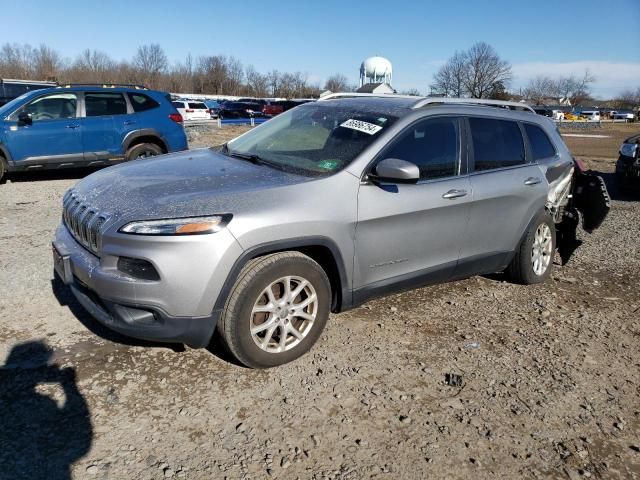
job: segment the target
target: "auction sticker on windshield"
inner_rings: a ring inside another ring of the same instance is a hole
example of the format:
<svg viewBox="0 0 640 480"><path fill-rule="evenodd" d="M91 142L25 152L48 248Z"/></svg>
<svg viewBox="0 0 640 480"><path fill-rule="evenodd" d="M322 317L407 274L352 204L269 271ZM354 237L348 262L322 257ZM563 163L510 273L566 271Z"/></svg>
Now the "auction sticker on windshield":
<svg viewBox="0 0 640 480"><path fill-rule="evenodd" d="M359 120L350 119L340 124L341 127L348 128L372 135L373 135L382 129L382 127L374 124Z"/></svg>

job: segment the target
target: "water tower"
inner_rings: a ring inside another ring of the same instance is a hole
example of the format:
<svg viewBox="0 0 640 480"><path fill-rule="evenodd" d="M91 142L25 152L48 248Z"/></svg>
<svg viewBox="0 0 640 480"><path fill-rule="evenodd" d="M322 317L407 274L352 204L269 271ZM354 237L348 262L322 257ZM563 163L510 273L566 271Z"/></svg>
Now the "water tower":
<svg viewBox="0 0 640 480"><path fill-rule="evenodd" d="M392 66L390 61L384 57L376 56L365 59L362 63L360 69L360 85L361 87L366 84L375 83L385 83L390 85L392 81Z"/></svg>

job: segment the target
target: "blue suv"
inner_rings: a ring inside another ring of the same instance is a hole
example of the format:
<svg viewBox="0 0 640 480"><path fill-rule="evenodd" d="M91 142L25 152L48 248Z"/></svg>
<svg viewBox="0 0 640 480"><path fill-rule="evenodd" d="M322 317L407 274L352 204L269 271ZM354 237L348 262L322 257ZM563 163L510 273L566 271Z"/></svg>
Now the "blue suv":
<svg viewBox="0 0 640 480"><path fill-rule="evenodd" d="M140 86L70 85L31 91L0 107L0 182L6 173L31 169L51 169L67 167L101 166L137 158L184 150L188 147L181 116L172 104L167 93L150 90Z"/></svg>

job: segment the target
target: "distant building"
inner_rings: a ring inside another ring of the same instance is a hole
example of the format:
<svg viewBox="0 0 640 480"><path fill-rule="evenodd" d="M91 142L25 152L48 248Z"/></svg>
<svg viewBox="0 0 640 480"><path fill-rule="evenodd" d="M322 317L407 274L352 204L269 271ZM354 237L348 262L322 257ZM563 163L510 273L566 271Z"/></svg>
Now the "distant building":
<svg viewBox="0 0 640 480"><path fill-rule="evenodd" d="M360 93L364 93L385 94L392 94L396 93L396 90L392 88L389 84L385 83L368 83L362 86L355 92Z"/></svg>

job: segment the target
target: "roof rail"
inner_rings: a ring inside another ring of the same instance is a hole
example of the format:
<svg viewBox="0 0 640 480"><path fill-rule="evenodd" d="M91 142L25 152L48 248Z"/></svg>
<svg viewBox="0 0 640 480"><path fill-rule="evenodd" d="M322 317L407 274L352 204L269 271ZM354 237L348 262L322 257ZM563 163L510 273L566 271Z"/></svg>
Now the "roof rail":
<svg viewBox="0 0 640 480"><path fill-rule="evenodd" d="M495 107L507 108L535 113L532 107L527 104L513 101L509 101L486 99L462 98L436 97L421 98L412 108L415 109L430 105L453 104L479 105Z"/></svg>
<svg viewBox="0 0 640 480"><path fill-rule="evenodd" d="M58 85L58 88L86 87L116 88L131 88L143 90L149 90L145 85L137 84L113 83L106 82L108 83L63 83Z"/></svg>
<svg viewBox="0 0 640 480"><path fill-rule="evenodd" d="M52 81L37 81L18 79L0 78L0 84L7 83L20 84L41 85L45 85L56 86L57 84L56 82Z"/></svg>
<svg viewBox="0 0 640 480"><path fill-rule="evenodd" d="M341 92L337 93L333 93L320 97L317 101L321 101L338 98L366 97L392 98L396 98L419 99L423 97L396 94L378 93L380 94L372 93L367 93L345 92Z"/></svg>

